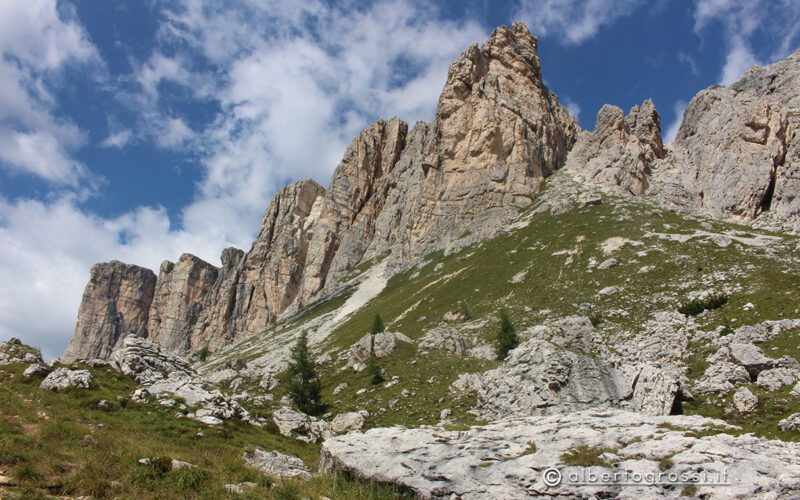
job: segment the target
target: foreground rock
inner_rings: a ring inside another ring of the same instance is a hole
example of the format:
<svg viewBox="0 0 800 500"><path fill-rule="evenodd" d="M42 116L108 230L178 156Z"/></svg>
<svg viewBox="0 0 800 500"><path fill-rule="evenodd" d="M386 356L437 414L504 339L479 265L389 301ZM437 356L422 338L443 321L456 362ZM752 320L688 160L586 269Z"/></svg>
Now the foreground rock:
<svg viewBox="0 0 800 500"><path fill-rule="evenodd" d="M45 390L59 391L70 388L84 389L88 389L90 385L94 380L92 376L88 370L71 370L62 367L55 370L48 375L42 382L39 388Z"/></svg>
<svg viewBox="0 0 800 500"><path fill-rule="evenodd" d="M271 477L281 479L297 479L303 481L309 481L311 478L311 473L302 460L296 457L280 453L276 451L268 451L256 447L245 452L243 457L246 463L252 467Z"/></svg>
<svg viewBox="0 0 800 500"><path fill-rule="evenodd" d="M690 491L685 485L674 485L682 478L705 478L705 482L730 484L698 484L692 496L711 499L794 498L800 494L800 444L766 440L749 435L735 436L722 433L700 437L696 434L713 429L724 433L725 422L692 416L657 417L616 410L591 410L568 415L508 419L463 431L446 431L435 428L405 429L400 427L372 429L364 433L354 432L327 440L322 446L320 469L326 471L340 470L359 478L387 483L420 498L458 498L462 499L552 497L559 498L674 498ZM611 475L608 484L583 484L590 473ZM545 482L544 471L555 467L562 478L557 484ZM572 460L586 465L564 465L564 459L581 448L585 457Z"/></svg>
<svg viewBox="0 0 800 500"><path fill-rule="evenodd" d="M212 384L200 376L188 361L174 354L163 351L157 344L135 336L129 336L124 339L122 347L113 353L111 361L114 368L131 377L143 386L134 396L135 401L146 398L148 394L161 398L182 398L189 407L195 410L186 416L208 424L220 424L223 420L238 419L249 421L249 415L237 402L226 397Z"/></svg>

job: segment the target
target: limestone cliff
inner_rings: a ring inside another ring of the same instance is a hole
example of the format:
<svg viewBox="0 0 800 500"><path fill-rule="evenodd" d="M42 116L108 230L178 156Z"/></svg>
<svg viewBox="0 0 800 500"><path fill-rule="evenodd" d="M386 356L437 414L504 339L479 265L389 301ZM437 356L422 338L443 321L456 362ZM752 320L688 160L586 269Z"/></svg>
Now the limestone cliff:
<svg viewBox="0 0 800 500"><path fill-rule="evenodd" d="M621 110L609 105L600 110L594 132L583 132L570 154L568 168L578 180L599 184L613 192L648 196L664 206L721 219L747 223L753 221L776 230L797 232L800 228L800 202L797 198L800 186L800 50L787 58L767 67L755 66L730 87L715 86L702 91L687 106L674 142L663 147L656 131L660 130L658 113L650 100L623 119Z"/></svg>
<svg viewBox="0 0 800 500"><path fill-rule="evenodd" d="M131 332L141 336L146 334L150 307L153 300L156 281L156 276L151 270L114 261L94 265L91 269L90 280L86 287L78 314L78 321L71 340L61 359L66 362L81 358L89 359L96 358L108 359L115 347Z"/></svg>

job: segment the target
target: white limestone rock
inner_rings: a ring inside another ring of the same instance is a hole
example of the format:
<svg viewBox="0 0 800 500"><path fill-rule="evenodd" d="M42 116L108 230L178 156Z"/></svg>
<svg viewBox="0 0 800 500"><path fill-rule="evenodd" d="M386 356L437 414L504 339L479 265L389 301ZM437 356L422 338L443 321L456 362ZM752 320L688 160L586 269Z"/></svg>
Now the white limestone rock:
<svg viewBox="0 0 800 500"><path fill-rule="evenodd" d="M739 412L746 413L753 411L756 407L758 403L758 397L753 394L747 387L740 387L733 396L734 405Z"/></svg>
<svg viewBox="0 0 800 500"><path fill-rule="evenodd" d="M257 469L268 476L279 479L294 479L302 481L309 481L312 477L311 472L305 465L301 459L275 451L267 451L259 447L254 447L244 452L243 458L248 465Z"/></svg>
<svg viewBox="0 0 800 500"><path fill-rule="evenodd" d="M47 376L38 387L43 390L60 391L68 388L87 389L94 380L91 374L88 370L71 370L63 367L56 369Z"/></svg>
<svg viewBox="0 0 800 500"><path fill-rule="evenodd" d="M710 477L725 477L729 485L706 484L697 486L696 496L709 499L794 498L800 494L800 444L758 438L751 435L734 436L724 433L728 426L724 422L696 416L650 416L618 410L596 410L541 417L508 418L464 431L448 431L432 427L406 429L401 427L375 428L365 432L354 432L329 439L322 445L320 470L327 471L341 470L360 479L380 481L399 488L418 498L433 499L457 498L464 500L491 498L678 498L683 489L669 484L668 473L705 473ZM581 446L607 452L601 456L612 463L610 467L563 466L562 456ZM664 481L651 485L613 479L613 472L640 473L666 472ZM569 478L590 472L611 474L609 484L578 484ZM557 468L563 478L559 484L547 486L543 474L548 468ZM710 428L718 432L706 435Z"/></svg>
<svg viewBox="0 0 800 500"><path fill-rule="evenodd" d="M277 426L281 435L288 437L294 437L299 440L306 442L315 443L322 441L332 436L333 432L330 425L326 422L300 412L288 407L280 407L273 411L273 420Z"/></svg>

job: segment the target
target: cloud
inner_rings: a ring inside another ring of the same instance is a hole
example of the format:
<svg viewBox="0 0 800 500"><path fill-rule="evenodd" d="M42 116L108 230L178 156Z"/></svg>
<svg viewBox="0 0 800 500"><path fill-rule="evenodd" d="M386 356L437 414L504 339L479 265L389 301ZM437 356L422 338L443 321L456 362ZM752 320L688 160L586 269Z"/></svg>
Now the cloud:
<svg viewBox="0 0 800 500"><path fill-rule="evenodd" d="M561 102L567 109L570 114L574 117L576 121L579 121L579 117L581 109L577 102L576 102L567 96L565 95L560 98Z"/></svg>
<svg viewBox="0 0 800 500"><path fill-rule="evenodd" d="M603 27L611 24L621 17L629 15L642 4L642 0L521 0L513 17L524 20L535 35L542 36L552 36L570 44L580 44L594 37L599 31Z"/></svg>
<svg viewBox="0 0 800 500"><path fill-rule="evenodd" d="M131 130L127 129L124 129L113 132L100 143L101 146L107 148L123 148L130 143L133 138L133 134Z"/></svg>
<svg viewBox="0 0 800 500"><path fill-rule="evenodd" d="M687 64L690 68L692 74L697 75L699 74L697 66L696 61L693 57L687 54L681 50L678 55L678 61L683 64Z"/></svg>
<svg viewBox="0 0 800 500"><path fill-rule="evenodd" d="M684 111L688 103L683 100L679 100L673 104L673 119L662 134L664 142L670 142L674 141L682 121Z"/></svg>
<svg viewBox="0 0 800 500"><path fill-rule="evenodd" d="M100 62L97 52L76 20L74 12L66 5L59 9L54 0L8 0L0 4L0 167L12 172L32 174L55 184L62 184L76 187L90 177L89 170L72 156L86 141L86 134L68 119L60 116L51 90L59 85L59 75L73 65L84 65Z"/></svg>
<svg viewBox="0 0 800 500"><path fill-rule="evenodd" d="M719 81L722 85L729 85L741 77L744 72L756 63L765 64L786 57L797 42L800 28L800 3L792 0L695 0L695 32L701 34L711 25L719 24L722 29L726 51L725 62L720 72Z"/></svg>

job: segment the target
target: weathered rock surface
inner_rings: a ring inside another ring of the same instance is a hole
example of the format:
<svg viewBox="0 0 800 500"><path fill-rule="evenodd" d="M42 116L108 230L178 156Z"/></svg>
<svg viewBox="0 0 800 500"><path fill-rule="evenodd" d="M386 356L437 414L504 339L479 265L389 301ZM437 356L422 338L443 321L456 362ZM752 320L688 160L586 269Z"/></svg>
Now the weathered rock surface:
<svg viewBox="0 0 800 500"><path fill-rule="evenodd" d="M177 263L164 261L161 265L147 324L147 337L170 351L183 352L198 350L205 345L207 339L193 335L199 319L203 315L208 295L219 275L218 268L190 254L182 254Z"/></svg>
<svg viewBox="0 0 800 500"><path fill-rule="evenodd" d="M377 334L367 334L354 344L353 344L349 350L348 366L357 367L362 364L372 356L380 358L388 356L396 349L397 341L411 342L409 338L402 334L393 332L382 332Z"/></svg>
<svg viewBox="0 0 800 500"><path fill-rule="evenodd" d="M18 338L13 337L0 344L0 366L15 363L44 363L39 350L22 343Z"/></svg>
<svg viewBox="0 0 800 500"><path fill-rule="evenodd" d="M753 394L750 390L745 387L742 387L735 392L733 399L734 405L739 412L746 413L754 410L758 403L758 397Z"/></svg>
<svg viewBox="0 0 800 500"><path fill-rule="evenodd" d="M330 424L324 421L320 420L287 407L281 407L273 411L273 420L277 426L281 434L287 437L294 437L299 440L313 443L320 442L327 439L333 435Z"/></svg>
<svg viewBox="0 0 800 500"><path fill-rule="evenodd" d="M539 415L578 411L593 407L614 404L630 396L630 387L614 369L599 362L592 357L560 348L548 342L532 339L523 343L511 352L502 366L484 373L465 377L456 381L454 389L460 391L469 390L477 393L476 414L485 419L503 418L512 415Z"/></svg>
<svg viewBox="0 0 800 500"><path fill-rule="evenodd" d="M418 346L418 350L443 350L458 355L464 355L467 351L466 346L466 342L463 336L454 329L449 327L445 328L435 328L428 331L419 342Z"/></svg>
<svg viewBox="0 0 800 500"><path fill-rule="evenodd" d="M301 459L275 451L266 451L259 447L255 447L246 451L243 457L247 464L257 469L268 476L279 479L295 479L308 482L311 478L311 472L305 465Z"/></svg>
<svg viewBox="0 0 800 500"><path fill-rule="evenodd" d="M226 397L212 384L200 376L188 361L172 353L162 350L159 345L145 339L129 335L124 340L121 347L112 354L111 361L114 368L131 377L144 387L138 391L146 391L131 398L137 401L152 395L163 399L182 398L189 407L195 410L187 416L208 424L219 424L224 420L237 419L249 421L249 413L235 401Z"/></svg>
<svg viewBox="0 0 800 500"><path fill-rule="evenodd" d="M340 433L352 430L357 430L362 428L365 422L365 417L364 412L350 412L337 415L331 422L331 429L336 433Z"/></svg>
<svg viewBox="0 0 800 500"><path fill-rule="evenodd" d="M463 431L450 431L429 427L406 429L400 427L372 429L364 433L354 432L327 440L322 446L321 471L342 470L357 477L391 484L419 498L459 498L463 499L552 497L557 498L679 498L684 487L672 485L684 474L706 474L708 483L730 483L697 485L695 496L709 499L790 498L800 494L800 444L768 440L750 435L734 436L722 433L698 437L694 433L715 429L724 432L724 422L698 417L656 417L615 410L594 410L565 415L508 419ZM563 465L563 456L581 446L597 451L609 465L588 467ZM589 472L610 474L611 480L602 484L578 484ZM561 480L559 484L547 486L543 473L550 468L559 469ZM630 478L653 475L652 484Z"/></svg>
<svg viewBox="0 0 800 500"><path fill-rule="evenodd" d="M800 430L800 413L796 413L784 419L779 422L779 428L785 431L790 430L795 431Z"/></svg>
<svg viewBox="0 0 800 500"><path fill-rule="evenodd" d="M53 370L41 383L39 388L44 390L59 391L69 388L88 389L90 385L94 380L91 374L88 370L72 370L63 367Z"/></svg>
<svg viewBox="0 0 800 500"><path fill-rule="evenodd" d="M62 362L70 362L79 359L108 359L113 351L128 334L133 333L138 336L146 336L149 311L155 290L156 278L152 271L135 265L129 265L116 261L94 265L91 270L90 280L86 287L78 314L78 321L69 345L61 357Z"/></svg>
<svg viewBox="0 0 800 500"><path fill-rule="evenodd" d="M698 93L686 108L681 125L673 142L665 147L661 144L659 116L652 102L648 100L625 116L619 108L607 105L600 110L594 132L582 132L568 158L566 169L579 181L598 185L610 193L648 196L666 207L739 222L755 221L758 225L780 231L797 232L800 228L800 203L796 195L800 186L800 113L800 50L787 58L767 67L755 66L730 87L714 86Z"/></svg>
<svg viewBox="0 0 800 500"><path fill-rule="evenodd" d="M22 373L23 377L29 377L46 374L50 372L50 368L42 364L38 363L34 363L27 367Z"/></svg>
<svg viewBox="0 0 800 500"><path fill-rule="evenodd" d="M626 117L617 106L606 105L599 111L594 132L582 132L570 153L566 168L580 182L602 186L613 194L632 195L644 195L649 187L650 169L657 159L663 158L664 154L661 138L660 117L651 100L646 100L641 107L635 105Z"/></svg>

